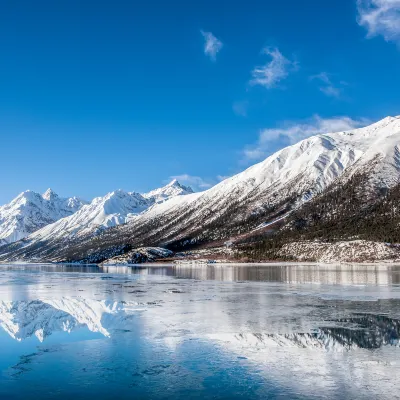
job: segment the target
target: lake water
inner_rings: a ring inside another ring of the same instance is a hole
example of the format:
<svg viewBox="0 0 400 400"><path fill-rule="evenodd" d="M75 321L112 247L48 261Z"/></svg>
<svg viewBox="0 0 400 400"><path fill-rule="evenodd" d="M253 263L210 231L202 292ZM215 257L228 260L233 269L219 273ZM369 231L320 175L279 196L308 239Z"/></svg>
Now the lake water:
<svg viewBox="0 0 400 400"><path fill-rule="evenodd" d="M392 265L362 266L315 265L227 266L170 266L138 268L124 267L89 267L38 265L0 265L0 399L188 399L290 398L297 399L386 399L400 398L400 267Z"/></svg>

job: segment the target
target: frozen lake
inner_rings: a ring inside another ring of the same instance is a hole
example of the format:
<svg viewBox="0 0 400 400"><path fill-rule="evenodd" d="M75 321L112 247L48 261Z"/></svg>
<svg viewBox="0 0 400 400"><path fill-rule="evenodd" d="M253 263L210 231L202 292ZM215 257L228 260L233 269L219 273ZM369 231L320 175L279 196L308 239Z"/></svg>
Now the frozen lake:
<svg viewBox="0 0 400 400"><path fill-rule="evenodd" d="M312 398L393 399L400 395L400 266L390 265L298 265L256 265L168 266L139 268L123 267L90 267L39 265L0 265L0 399L160 399Z"/></svg>

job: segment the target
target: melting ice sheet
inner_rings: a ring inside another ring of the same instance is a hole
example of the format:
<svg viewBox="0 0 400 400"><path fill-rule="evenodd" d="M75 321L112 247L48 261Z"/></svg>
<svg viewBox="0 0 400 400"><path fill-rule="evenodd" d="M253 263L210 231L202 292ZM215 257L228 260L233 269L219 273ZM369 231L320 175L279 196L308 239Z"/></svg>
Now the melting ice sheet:
<svg viewBox="0 0 400 400"><path fill-rule="evenodd" d="M40 265L0 265L0 399L85 399L93 395L98 399L128 398L175 399L200 398L221 399L250 398L364 398L393 398L400 393L400 267L393 265L287 265L172 266L137 268L117 267L84 267Z"/></svg>

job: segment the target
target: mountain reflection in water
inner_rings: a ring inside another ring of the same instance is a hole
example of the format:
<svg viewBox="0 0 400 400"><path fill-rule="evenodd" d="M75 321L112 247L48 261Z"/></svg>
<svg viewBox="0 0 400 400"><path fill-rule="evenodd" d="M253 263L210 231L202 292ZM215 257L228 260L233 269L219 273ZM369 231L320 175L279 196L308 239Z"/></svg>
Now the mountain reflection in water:
<svg viewBox="0 0 400 400"><path fill-rule="evenodd" d="M47 265L0 266L0 375L0 398L26 399L34 394L38 398L87 398L95 395L99 399L112 398L118 392L120 398L189 398L194 391L202 398L310 398L391 398L389 394L400 392L400 383L395 378L399 366L400 304L399 267L394 265L372 266L260 265L123 267ZM28 382L37 381L33 389Z"/></svg>
<svg viewBox="0 0 400 400"><path fill-rule="evenodd" d="M94 333L100 333L105 337L109 337L115 332L128 331L130 327L130 320L136 312L140 310L140 306L146 306L146 303L128 302L92 301L83 299L64 298L54 301L34 301L0 302L0 327L14 339L19 341L30 337L35 336L42 342L54 332L61 331L70 333L78 329L85 328ZM333 320L329 323L337 325L330 327L318 327L310 333L273 334L253 333L251 334L260 341L266 343L265 338L282 346L289 344L304 347L313 347L327 350L341 348L349 350L353 348L375 349L386 345L399 346L400 320L381 315L361 314L356 314L347 318Z"/></svg>

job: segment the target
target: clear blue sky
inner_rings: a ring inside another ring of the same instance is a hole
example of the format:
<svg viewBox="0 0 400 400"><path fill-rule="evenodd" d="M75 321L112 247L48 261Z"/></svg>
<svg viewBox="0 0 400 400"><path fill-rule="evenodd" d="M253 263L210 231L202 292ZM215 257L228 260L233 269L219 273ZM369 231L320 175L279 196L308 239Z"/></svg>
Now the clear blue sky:
<svg viewBox="0 0 400 400"><path fill-rule="evenodd" d="M50 186L62 196L76 195L89 199L115 189L146 191L161 185L172 176L188 175L186 181L204 187L241 170L277 149L322 127L334 117L356 126L361 119L376 120L388 115L400 115L400 29L399 5L382 9L389 0L367 0L359 3L355 0L242 0L198 0L94 1L60 0L37 1L4 0L0 15L0 174L0 204L6 203L23 190L43 191ZM370 22L365 20L376 7L381 7ZM382 23L385 17L399 23L394 25ZM291 127L298 133L291 136ZM272 128L283 129L278 134Z"/></svg>

